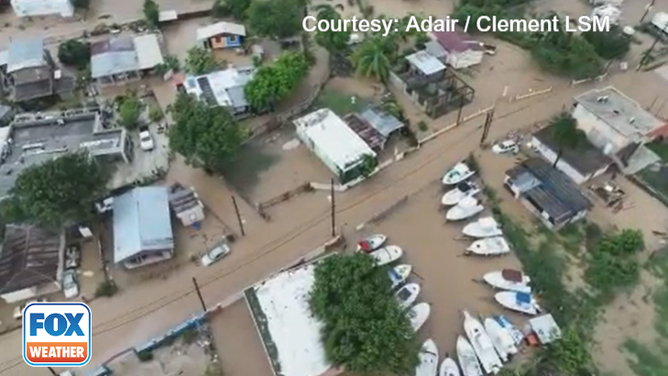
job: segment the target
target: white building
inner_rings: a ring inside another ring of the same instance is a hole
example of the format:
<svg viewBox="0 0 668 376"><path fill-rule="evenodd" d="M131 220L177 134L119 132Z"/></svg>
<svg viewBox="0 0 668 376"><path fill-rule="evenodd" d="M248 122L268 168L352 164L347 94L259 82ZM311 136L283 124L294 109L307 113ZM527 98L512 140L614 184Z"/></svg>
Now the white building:
<svg viewBox="0 0 668 376"><path fill-rule="evenodd" d="M294 121L298 137L306 146L316 154L319 158L339 179L342 184L359 177L359 169L365 155L372 156L375 160L377 156L370 146L338 116L331 109L324 108L311 113Z"/></svg>
<svg viewBox="0 0 668 376"><path fill-rule="evenodd" d="M455 29L456 30L445 32L436 32L432 33L433 41L425 44L426 50L432 55L442 60L455 69L462 69L479 64L483 61L484 49L480 43L461 30Z"/></svg>
<svg viewBox="0 0 668 376"><path fill-rule="evenodd" d="M250 106L245 97L244 89L246 85L253 77L256 70L252 65L247 67L230 67L226 69L199 76L186 76L182 82L177 82L177 87L182 86L187 93L195 96L213 106L220 106L227 107L234 115L241 115L246 113L250 110Z"/></svg>
<svg viewBox="0 0 668 376"><path fill-rule="evenodd" d="M70 0L11 0L12 7L17 17L30 17L50 15L59 15L66 18L72 17L74 14L74 7Z"/></svg>

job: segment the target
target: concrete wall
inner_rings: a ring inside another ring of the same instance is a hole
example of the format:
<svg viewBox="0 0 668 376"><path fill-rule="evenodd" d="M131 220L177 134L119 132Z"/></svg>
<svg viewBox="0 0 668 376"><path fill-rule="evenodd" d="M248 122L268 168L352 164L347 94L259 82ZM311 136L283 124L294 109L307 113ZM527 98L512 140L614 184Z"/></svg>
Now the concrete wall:
<svg viewBox="0 0 668 376"><path fill-rule="evenodd" d="M450 65L455 69L462 69L482 63L484 52L482 51L474 51L470 50L463 52L456 52L452 53L448 52L446 61Z"/></svg>
<svg viewBox="0 0 668 376"><path fill-rule="evenodd" d="M615 153L627 145L632 141L620 134L606 123L587 109L578 104L572 114L577 121L579 129L583 130L592 144L608 155Z"/></svg>

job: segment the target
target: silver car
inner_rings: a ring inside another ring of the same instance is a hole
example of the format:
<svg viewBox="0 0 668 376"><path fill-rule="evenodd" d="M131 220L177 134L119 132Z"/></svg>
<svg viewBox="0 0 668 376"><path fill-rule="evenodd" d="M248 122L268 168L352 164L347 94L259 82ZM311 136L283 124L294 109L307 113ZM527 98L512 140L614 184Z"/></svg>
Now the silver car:
<svg viewBox="0 0 668 376"><path fill-rule="evenodd" d="M201 261L202 266L208 266L221 259L231 252L231 248L227 242L223 242L212 249L202 256Z"/></svg>

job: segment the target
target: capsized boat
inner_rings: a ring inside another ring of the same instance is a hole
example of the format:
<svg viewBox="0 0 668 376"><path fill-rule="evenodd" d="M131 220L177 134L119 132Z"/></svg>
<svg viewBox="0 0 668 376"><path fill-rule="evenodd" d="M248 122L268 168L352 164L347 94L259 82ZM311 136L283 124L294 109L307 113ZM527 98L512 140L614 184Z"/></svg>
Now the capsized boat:
<svg viewBox="0 0 668 376"><path fill-rule="evenodd" d="M475 241L466 249L467 253L471 253L482 256L496 256L506 254L510 252L510 247L505 238L501 237L494 237L488 238L479 239Z"/></svg>
<svg viewBox="0 0 668 376"><path fill-rule="evenodd" d="M454 185L466 180L473 176L476 173L464 162L459 162L447 171L442 180L443 185Z"/></svg>
<svg viewBox="0 0 668 376"><path fill-rule="evenodd" d="M480 204L478 200L473 197L467 197L462 200L456 205L449 209L446 214L446 219L450 221L454 221L463 220L474 216L480 213L484 210L484 206Z"/></svg>
<svg viewBox="0 0 668 376"><path fill-rule="evenodd" d="M492 216L480 218L476 221L471 222L464 226L462 233L467 236L474 238L483 238L499 236L503 235L500 225L498 223Z"/></svg>
<svg viewBox="0 0 668 376"><path fill-rule="evenodd" d="M457 355L463 376L483 376L484 373L478 359L474 349L470 343L463 336L459 335L457 339L456 346Z"/></svg>
<svg viewBox="0 0 668 376"><path fill-rule="evenodd" d="M403 251L400 247L393 245L388 245L388 246L378 249L368 254L372 257L377 260L377 265L380 266L388 264L397 260L402 257Z"/></svg>
<svg viewBox="0 0 668 376"><path fill-rule="evenodd" d="M406 281L412 272L412 266L408 264L400 264L390 269L388 272L389 277L391 281L391 288L393 289Z"/></svg>
<svg viewBox="0 0 668 376"><path fill-rule="evenodd" d="M460 370L457 364L454 359L450 358L446 352L445 358L441 364L439 370L439 376L461 376Z"/></svg>
<svg viewBox="0 0 668 376"><path fill-rule="evenodd" d="M376 234L368 237L361 241L357 245L357 251L370 252L377 250L379 248L386 242L387 238L385 235L380 234Z"/></svg>
<svg viewBox="0 0 668 376"><path fill-rule="evenodd" d="M542 310L531 294L511 291L503 291L495 294L494 298L499 304L511 310L529 315L537 315Z"/></svg>
<svg viewBox="0 0 668 376"><path fill-rule="evenodd" d="M416 332L425 324L430 314L431 308L429 304L425 302L414 305L408 312L408 316L412 327L415 332Z"/></svg>
<svg viewBox="0 0 668 376"><path fill-rule="evenodd" d="M469 197L473 197L481 191L478 185L467 181L465 181L458 184L451 190L447 192L442 196L441 200L441 204L445 206L452 206L457 204L465 198Z"/></svg>
<svg viewBox="0 0 668 376"><path fill-rule="evenodd" d="M416 283L408 283L401 287L395 294L396 297L399 302L400 306L405 309L409 307L416 301L421 289L420 285Z"/></svg>
<svg viewBox="0 0 668 376"><path fill-rule="evenodd" d="M491 340L480 321L472 316L465 310L463 311L464 319L464 330L473 348L479 359L483 369L488 374L497 374L501 369L503 364L497 353Z"/></svg>
<svg viewBox="0 0 668 376"><path fill-rule="evenodd" d="M511 359L512 355L516 354L518 350L512 337L507 330L500 326L498 322L491 318L486 318L483 322L485 329L491 340L493 345L502 361L507 362Z"/></svg>
<svg viewBox="0 0 668 376"><path fill-rule="evenodd" d="M492 318L503 328L508 331L513 339L514 343L517 345L521 344L524 340L525 337L521 330L518 329L506 316L502 315L496 315Z"/></svg>
<svg viewBox="0 0 668 376"><path fill-rule="evenodd" d="M530 293L532 290L530 284L530 277L520 271L512 269L503 269L499 271L494 271L487 273L483 276L483 280L492 287L503 290Z"/></svg>
<svg viewBox="0 0 668 376"><path fill-rule="evenodd" d="M435 343L432 339L427 339L424 343L419 354L420 363L418 365L415 370L415 376L436 376L438 369L438 359L439 359L437 347Z"/></svg>

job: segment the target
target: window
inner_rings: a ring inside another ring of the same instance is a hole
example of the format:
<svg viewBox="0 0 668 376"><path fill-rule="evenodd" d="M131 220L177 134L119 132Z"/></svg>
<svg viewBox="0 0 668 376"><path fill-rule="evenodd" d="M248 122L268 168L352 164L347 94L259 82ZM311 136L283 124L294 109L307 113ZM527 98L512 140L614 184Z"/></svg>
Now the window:
<svg viewBox="0 0 668 376"><path fill-rule="evenodd" d="M239 43L238 38L238 36L234 35L230 35L228 38L228 42L231 43Z"/></svg>

